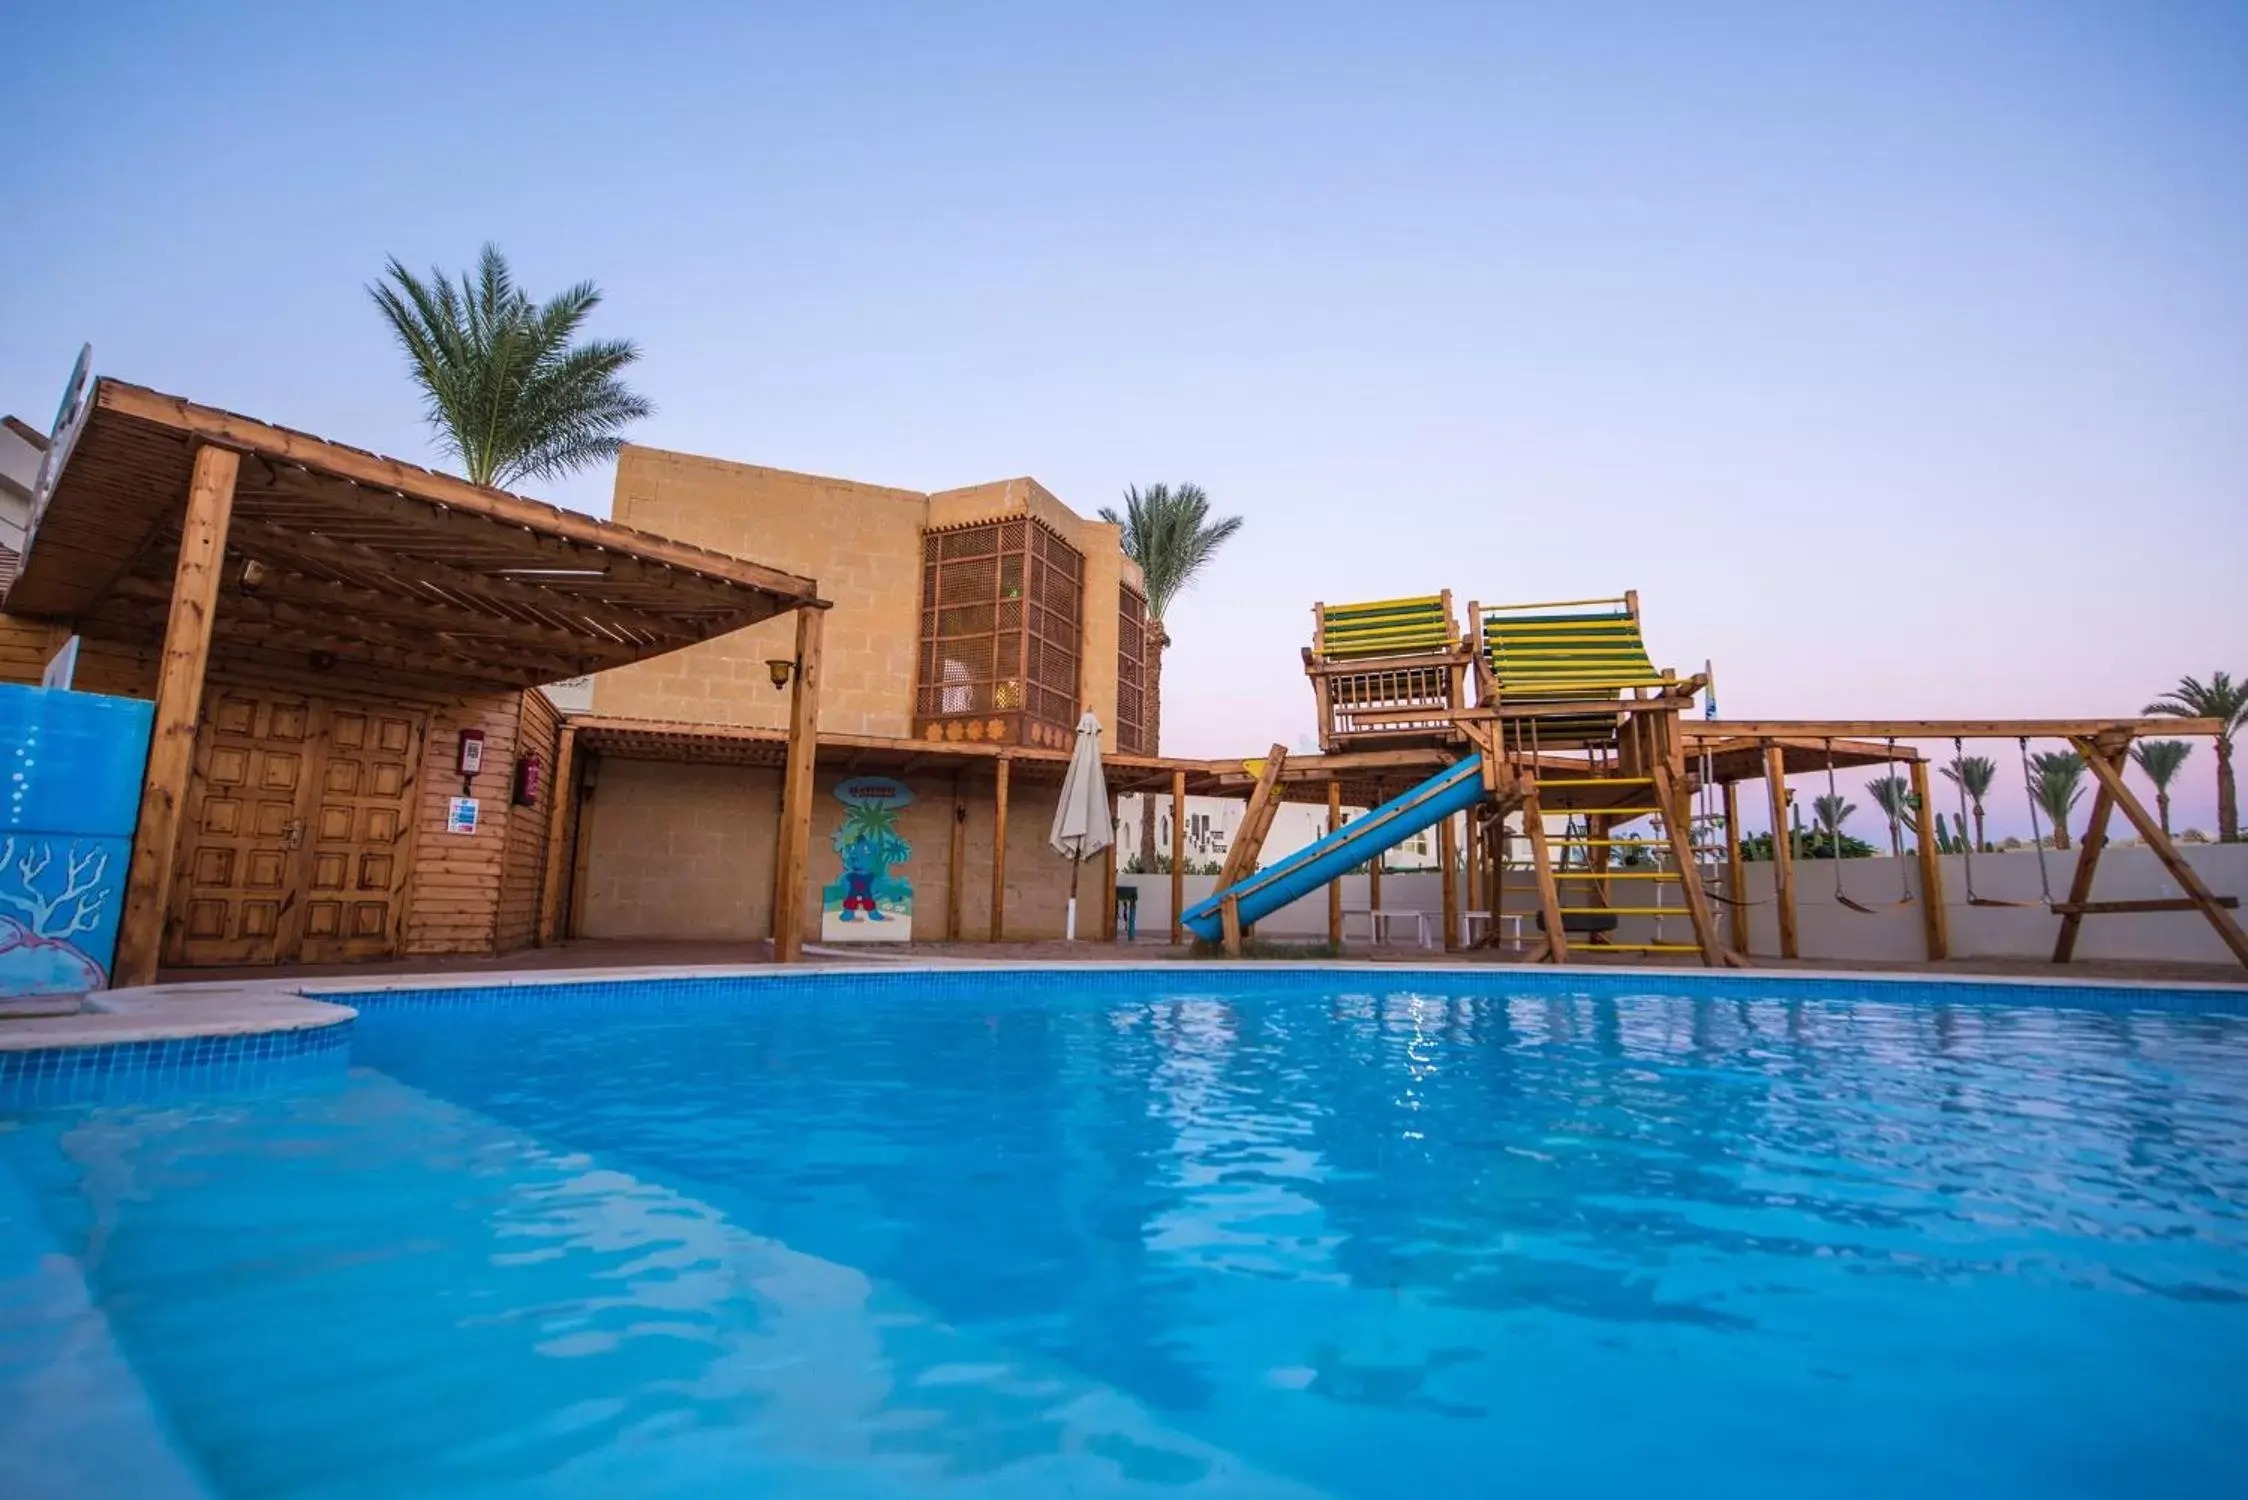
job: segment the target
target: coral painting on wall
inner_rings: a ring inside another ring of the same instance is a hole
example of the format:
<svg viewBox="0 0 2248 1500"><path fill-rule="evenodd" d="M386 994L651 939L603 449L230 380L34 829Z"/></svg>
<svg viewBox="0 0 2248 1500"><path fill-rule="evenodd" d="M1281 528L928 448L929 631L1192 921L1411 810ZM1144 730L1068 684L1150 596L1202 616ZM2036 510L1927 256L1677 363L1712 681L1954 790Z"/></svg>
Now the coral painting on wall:
<svg viewBox="0 0 2248 1500"><path fill-rule="evenodd" d="M81 993L106 988L114 954L152 717L149 702L77 692L0 684L0 880L0 996Z"/></svg>
<svg viewBox="0 0 2248 1500"><path fill-rule="evenodd" d="M910 788L891 778L867 776L845 779L833 792L846 809L830 842L839 864L838 876L823 887L821 932L824 942L911 940L913 889L904 869L913 851L898 830L898 813L914 799Z"/></svg>

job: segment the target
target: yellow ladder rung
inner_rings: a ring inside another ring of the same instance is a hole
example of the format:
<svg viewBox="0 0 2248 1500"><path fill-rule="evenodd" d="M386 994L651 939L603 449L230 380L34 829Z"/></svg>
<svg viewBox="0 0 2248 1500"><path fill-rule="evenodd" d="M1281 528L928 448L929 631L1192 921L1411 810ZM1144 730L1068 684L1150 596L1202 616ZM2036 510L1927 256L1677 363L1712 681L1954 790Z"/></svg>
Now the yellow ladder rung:
<svg viewBox="0 0 2248 1500"><path fill-rule="evenodd" d="M1698 944L1672 943L1618 943L1614 942L1599 944L1580 942L1571 945L1572 952L1583 951L1700 952Z"/></svg>
<svg viewBox="0 0 2248 1500"><path fill-rule="evenodd" d="M1541 790L1556 787L1573 787L1603 785L1650 785L1653 779L1649 777L1604 777L1573 779L1553 779L1540 777L1537 784Z"/></svg>
<svg viewBox="0 0 2248 1500"><path fill-rule="evenodd" d="M1556 870L1554 874L1554 879L1585 880L1629 879L1676 880L1680 878L1676 871L1641 871L1631 870L1602 872L1562 871Z"/></svg>
<svg viewBox="0 0 2248 1500"><path fill-rule="evenodd" d="M1596 807L1592 808L1558 808L1550 810L1569 816L1587 817L1594 816L1653 815L1664 811L1659 807Z"/></svg>
<svg viewBox="0 0 2248 1500"><path fill-rule="evenodd" d="M1563 844L1575 847L1599 846L1610 847L1650 847L1649 841L1642 838L1618 838L1557 835L1547 835L1548 844Z"/></svg>
<svg viewBox="0 0 2248 1500"><path fill-rule="evenodd" d="M1563 906L1563 912L1621 915L1686 916L1685 907L1657 906L1647 907L1621 906Z"/></svg>

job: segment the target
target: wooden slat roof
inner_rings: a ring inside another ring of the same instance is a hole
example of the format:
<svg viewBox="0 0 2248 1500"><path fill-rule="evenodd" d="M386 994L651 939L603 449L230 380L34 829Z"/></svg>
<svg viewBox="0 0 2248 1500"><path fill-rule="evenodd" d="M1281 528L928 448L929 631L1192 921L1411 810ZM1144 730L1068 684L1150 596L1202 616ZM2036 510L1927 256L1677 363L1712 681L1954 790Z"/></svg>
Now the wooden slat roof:
<svg viewBox="0 0 2248 1500"><path fill-rule="evenodd" d="M462 687L531 686L655 656L818 601L815 581L112 379L96 382L86 419L28 537L21 569L4 602L10 613L70 620L90 635L139 642L161 639L194 449L208 442L242 454L224 580L214 631L214 655L303 661L309 655Z"/></svg>

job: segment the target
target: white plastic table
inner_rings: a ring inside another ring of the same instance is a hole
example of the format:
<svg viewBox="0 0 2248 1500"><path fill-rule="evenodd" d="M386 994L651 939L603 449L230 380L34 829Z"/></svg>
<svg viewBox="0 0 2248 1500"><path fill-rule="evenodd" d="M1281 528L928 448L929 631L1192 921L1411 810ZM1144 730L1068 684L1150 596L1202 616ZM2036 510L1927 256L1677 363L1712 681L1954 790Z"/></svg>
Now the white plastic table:
<svg viewBox="0 0 2248 1500"><path fill-rule="evenodd" d="M1392 941L1391 929L1399 921L1409 919L1414 923L1414 939L1417 946L1425 949L1433 946L1431 926L1427 912L1409 909L1390 909L1376 910L1360 908L1346 909L1343 914L1346 941L1350 918L1361 917L1367 919L1369 943L1379 946Z"/></svg>

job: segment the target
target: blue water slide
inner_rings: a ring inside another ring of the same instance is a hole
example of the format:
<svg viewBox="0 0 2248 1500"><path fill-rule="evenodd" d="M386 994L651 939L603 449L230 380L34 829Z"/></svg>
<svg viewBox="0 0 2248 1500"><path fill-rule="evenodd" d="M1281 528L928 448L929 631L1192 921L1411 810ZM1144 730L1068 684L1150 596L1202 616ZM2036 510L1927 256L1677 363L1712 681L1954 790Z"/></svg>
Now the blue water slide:
<svg viewBox="0 0 2248 1500"><path fill-rule="evenodd" d="M1189 908L1182 916L1183 925L1198 937L1215 942L1222 933L1221 905L1228 894L1236 897L1240 922L1250 923L1322 887L1331 880L1372 860L1376 855L1483 800L1481 756L1470 756L1308 847Z"/></svg>

